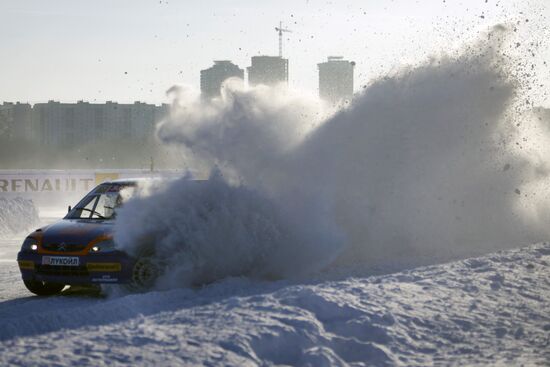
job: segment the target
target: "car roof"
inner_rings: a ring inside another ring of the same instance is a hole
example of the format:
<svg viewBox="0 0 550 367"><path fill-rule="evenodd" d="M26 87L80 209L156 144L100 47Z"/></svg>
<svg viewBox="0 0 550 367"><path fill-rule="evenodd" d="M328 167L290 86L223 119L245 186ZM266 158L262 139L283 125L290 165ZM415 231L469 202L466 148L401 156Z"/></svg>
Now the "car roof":
<svg viewBox="0 0 550 367"><path fill-rule="evenodd" d="M156 181L164 179L176 179L176 177L164 177L159 176L155 177L145 177L129 178L125 178L113 180L105 181L100 184L111 184L130 185L134 185L143 182L152 181ZM191 181L205 181L207 180L196 179L192 179L192 178L188 180Z"/></svg>
<svg viewBox="0 0 550 367"><path fill-rule="evenodd" d="M100 184L127 184L129 185L147 181L159 179L157 178L142 177L140 178L126 178L111 180L105 181Z"/></svg>

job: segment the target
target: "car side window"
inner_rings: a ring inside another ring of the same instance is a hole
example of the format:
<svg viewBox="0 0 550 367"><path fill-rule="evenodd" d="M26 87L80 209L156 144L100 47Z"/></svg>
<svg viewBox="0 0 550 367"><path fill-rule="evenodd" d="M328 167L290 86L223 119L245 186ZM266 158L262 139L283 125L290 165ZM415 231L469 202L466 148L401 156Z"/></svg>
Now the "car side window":
<svg viewBox="0 0 550 367"><path fill-rule="evenodd" d="M95 211L100 215L105 218L111 218L114 214L114 210L117 205L116 199L119 193L115 192L114 193L102 194L99 198Z"/></svg>

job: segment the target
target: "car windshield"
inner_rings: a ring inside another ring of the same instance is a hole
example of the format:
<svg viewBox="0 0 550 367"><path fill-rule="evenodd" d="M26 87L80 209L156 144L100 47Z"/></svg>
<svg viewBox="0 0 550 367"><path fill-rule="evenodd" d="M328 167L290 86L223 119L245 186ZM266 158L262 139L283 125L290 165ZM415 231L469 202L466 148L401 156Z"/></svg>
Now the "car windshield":
<svg viewBox="0 0 550 367"><path fill-rule="evenodd" d="M88 219L105 220L114 219L116 215L116 209L122 205L123 201L129 198L132 194L135 187L133 184L106 183L98 186L91 192L87 195L67 214L66 219Z"/></svg>

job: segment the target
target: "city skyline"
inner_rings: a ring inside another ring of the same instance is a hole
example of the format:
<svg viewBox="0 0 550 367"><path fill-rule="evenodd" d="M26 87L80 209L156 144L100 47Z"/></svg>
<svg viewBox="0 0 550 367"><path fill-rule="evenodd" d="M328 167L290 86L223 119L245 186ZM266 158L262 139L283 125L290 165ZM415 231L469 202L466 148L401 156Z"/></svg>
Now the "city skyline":
<svg viewBox="0 0 550 367"><path fill-rule="evenodd" d="M220 96L223 82L230 78L241 78L244 86L250 88L258 85L273 86L283 82L288 87L289 60L278 56L259 55L251 57L250 66L246 67L246 79L244 70L230 60L213 60L213 65L200 71L200 90L202 98L209 99ZM356 62L343 60L343 56L327 56L328 62L318 63L319 74L318 85L319 97L335 104L341 99L351 99L353 91L353 70ZM3 107L28 105L34 108L35 105L50 104L85 104L90 105L119 104L119 102L110 100L104 101L89 101L80 99L75 102L60 101L53 99L46 101L38 101L33 103L24 101L3 101ZM339 67L333 68L320 67L325 64L330 65L334 63L339 64L351 64L351 74L346 70L343 75ZM138 100L131 103L125 103L132 105L147 104L147 102ZM159 107L165 107L167 103L160 103ZM330 96L326 94L327 87L329 91ZM339 80L342 76L346 80Z"/></svg>
<svg viewBox="0 0 550 367"><path fill-rule="evenodd" d="M426 0L423 6L402 0L389 3L370 3L348 0L336 3L321 3L313 1L298 1L266 2L259 8L250 1L220 2L207 1L199 7L177 2L155 1L121 1L116 3L100 0L91 5L66 1L26 1L2 0L0 8L6 19L0 26L4 38L0 74L4 86L0 90L0 100L36 103L52 99L70 102L82 99L94 102L113 100L128 102L137 100L158 104L168 100L164 92L175 84L190 85L199 90L199 72L214 60L230 59L239 65L246 65L252 56L278 54L278 38L275 28L280 22L294 32L284 34L284 57L290 59L289 87L317 94L317 72L315 65L330 55L343 55L357 62L355 91L372 79L405 65L421 62L431 55L453 48L475 37L492 25L512 19L535 5L540 7L543 15L548 16L548 8L542 1L522 2L507 0L498 3L470 1L456 3ZM233 10L237 4L241 10L238 14ZM531 16L532 24L538 20Z"/></svg>

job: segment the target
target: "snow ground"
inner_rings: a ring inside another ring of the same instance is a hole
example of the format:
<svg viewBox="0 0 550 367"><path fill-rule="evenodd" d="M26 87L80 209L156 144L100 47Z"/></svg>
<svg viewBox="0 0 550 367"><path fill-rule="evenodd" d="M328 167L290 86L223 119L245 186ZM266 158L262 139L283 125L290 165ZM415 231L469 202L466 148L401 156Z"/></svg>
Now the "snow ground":
<svg viewBox="0 0 550 367"><path fill-rule="evenodd" d="M225 365L288 365L311 366L460 365L464 364L547 365L550 357L550 244L546 243L446 264L436 265L385 275L365 277L357 275L332 279L323 278L296 281L261 282L238 278L228 279L200 289L184 289L128 295L113 295L103 298L64 296L48 298L33 297L23 289L13 257L20 243L14 240L3 240L0 245L0 365Z"/></svg>

